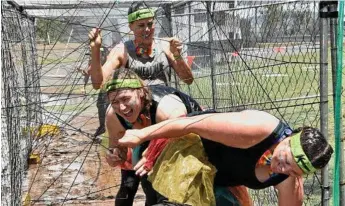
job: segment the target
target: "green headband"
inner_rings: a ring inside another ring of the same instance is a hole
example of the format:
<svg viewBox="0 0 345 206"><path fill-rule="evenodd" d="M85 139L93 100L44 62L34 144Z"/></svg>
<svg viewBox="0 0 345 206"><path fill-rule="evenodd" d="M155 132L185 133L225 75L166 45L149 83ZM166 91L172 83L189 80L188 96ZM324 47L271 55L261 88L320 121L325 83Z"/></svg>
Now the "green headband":
<svg viewBox="0 0 345 206"><path fill-rule="evenodd" d="M143 87L138 79L114 79L109 81L105 84L105 89L107 92L112 91L117 89L126 88L131 88L135 89Z"/></svg>
<svg viewBox="0 0 345 206"><path fill-rule="evenodd" d="M141 9L134 12L128 15L128 22L131 23L134 21L147 18L151 18L154 17L155 11L154 9L150 9L146 8L148 9Z"/></svg>
<svg viewBox="0 0 345 206"><path fill-rule="evenodd" d="M291 151L297 164L302 170L304 174L308 174L312 173L316 171L316 167L315 169L312 164L304 152L301 144L300 137L302 132L299 133L291 137L290 142Z"/></svg>

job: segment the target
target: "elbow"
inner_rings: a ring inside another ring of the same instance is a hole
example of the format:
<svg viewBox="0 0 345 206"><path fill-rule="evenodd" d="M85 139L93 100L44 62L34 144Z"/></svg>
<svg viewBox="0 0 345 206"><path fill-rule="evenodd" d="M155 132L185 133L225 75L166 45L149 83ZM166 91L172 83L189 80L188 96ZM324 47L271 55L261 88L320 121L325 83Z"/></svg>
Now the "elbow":
<svg viewBox="0 0 345 206"><path fill-rule="evenodd" d="M93 89L97 90L101 88L102 87L103 79L102 81L102 76L97 76L93 74L91 74L91 80Z"/></svg>
<svg viewBox="0 0 345 206"><path fill-rule="evenodd" d="M194 80L193 76L190 77L184 80L184 83L188 84L186 85L191 85L192 84Z"/></svg>
<svg viewBox="0 0 345 206"><path fill-rule="evenodd" d="M101 84L97 83L92 83L93 89L97 90L101 88Z"/></svg>

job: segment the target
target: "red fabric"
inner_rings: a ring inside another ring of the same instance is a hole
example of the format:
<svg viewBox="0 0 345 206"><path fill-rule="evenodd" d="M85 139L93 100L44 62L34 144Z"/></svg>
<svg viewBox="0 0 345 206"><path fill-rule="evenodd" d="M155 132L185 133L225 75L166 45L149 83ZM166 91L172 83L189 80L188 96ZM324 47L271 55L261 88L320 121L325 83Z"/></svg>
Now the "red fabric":
<svg viewBox="0 0 345 206"><path fill-rule="evenodd" d="M193 62L195 58L195 56L187 56L187 63L189 67L191 67Z"/></svg>
<svg viewBox="0 0 345 206"><path fill-rule="evenodd" d="M252 200L250 196L246 187L244 186L236 186L232 187L228 187L228 190L236 197L240 204L240 205L245 206L252 206Z"/></svg>
<svg viewBox="0 0 345 206"><path fill-rule="evenodd" d="M120 163L120 168L126 170L131 170L133 169L132 162L132 149L130 148L128 148L127 153L127 157L125 162L121 164Z"/></svg>
<svg viewBox="0 0 345 206"><path fill-rule="evenodd" d="M159 138L161 139L157 139L151 140L147 149L147 152L145 156L147 160L145 164L144 163L144 168L147 170L151 170L156 161L156 160L163 150L168 143L169 141L169 139L165 138Z"/></svg>

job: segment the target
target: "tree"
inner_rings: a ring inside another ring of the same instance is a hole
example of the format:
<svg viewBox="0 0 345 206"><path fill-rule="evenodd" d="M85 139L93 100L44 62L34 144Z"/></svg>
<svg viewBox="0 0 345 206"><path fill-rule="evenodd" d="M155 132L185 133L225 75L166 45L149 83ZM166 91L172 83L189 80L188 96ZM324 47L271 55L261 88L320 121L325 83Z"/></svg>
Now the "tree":
<svg viewBox="0 0 345 206"><path fill-rule="evenodd" d="M279 32L276 30L280 27L279 22L281 23L281 18L282 6L280 5L269 5L263 12L263 23L261 29L261 34L262 40L263 42L267 42L272 41L272 40Z"/></svg>
<svg viewBox="0 0 345 206"><path fill-rule="evenodd" d="M66 23L60 20L56 19L50 19L38 18L36 22L36 29L37 37L42 40L43 40L49 44L52 42L54 42L60 39L61 33L65 31L63 30L66 30Z"/></svg>

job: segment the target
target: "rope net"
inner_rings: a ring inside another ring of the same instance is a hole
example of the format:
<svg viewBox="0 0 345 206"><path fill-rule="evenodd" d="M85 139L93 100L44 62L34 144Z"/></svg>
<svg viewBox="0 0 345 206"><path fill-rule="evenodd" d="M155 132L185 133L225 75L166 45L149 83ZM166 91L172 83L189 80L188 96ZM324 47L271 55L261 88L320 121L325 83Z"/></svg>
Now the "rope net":
<svg viewBox="0 0 345 206"><path fill-rule="evenodd" d="M106 143L97 142L93 135L97 129L100 116L96 107L106 107L105 102L99 103L98 91L92 89L91 83L82 71L87 69L90 60L88 33L93 27L100 27L102 31L102 63L111 49L118 43L134 39L128 27L127 12L130 1L88 2L77 1L69 4L55 2L46 0L45 2L28 1L24 4L13 2L2 2L2 111L2 187L1 193L4 205L35 204L106 204L113 205L113 200L120 183L119 170L109 167L102 156L107 147ZM183 56L191 66L195 81L188 87L172 73L172 85L195 98L205 108L214 108L220 111L228 111L251 108L264 110L287 122L293 127L307 125L319 127L320 121L320 88L320 33L318 11L318 2L304 1L268 1L188 2L146 1L149 6L157 8L155 38L159 39L170 36L175 36L183 42ZM321 177L319 172L305 178L305 205L321 205ZM277 195L273 188L250 192L255 205L277 205ZM28 165L28 160L33 161L39 160L39 164ZM137 200L143 199L143 194L139 192L136 197ZM35 159L35 153L40 157Z"/></svg>

